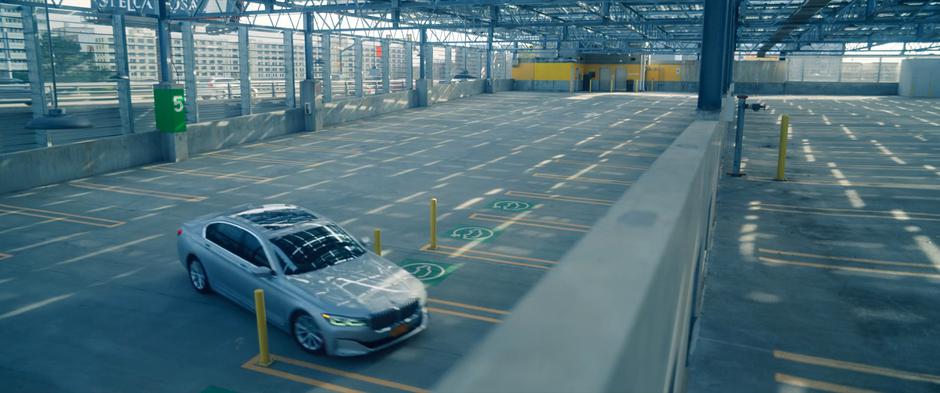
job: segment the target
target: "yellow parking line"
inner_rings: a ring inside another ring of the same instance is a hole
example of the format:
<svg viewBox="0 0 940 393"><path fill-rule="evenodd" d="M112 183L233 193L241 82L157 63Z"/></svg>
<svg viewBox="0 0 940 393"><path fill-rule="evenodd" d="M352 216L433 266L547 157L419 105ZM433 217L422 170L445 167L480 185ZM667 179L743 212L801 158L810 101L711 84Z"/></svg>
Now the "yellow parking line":
<svg viewBox="0 0 940 393"><path fill-rule="evenodd" d="M574 224L551 220L525 219L479 213L473 213L468 217L471 219L494 222L503 223L509 222L513 224L535 227L585 233L590 229L590 227L578 224Z"/></svg>
<svg viewBox="0 0 940 393"><path fill-rule="evenodd" d="M143 167L142 169L153 171L176 174L215 178L216 179L224 179L229 178L238 180L255 181L255 182L268 180L267 178L255 176L238 174L239 173L226 173L192 169L183 169L175 170L160 166L153 166L149 167Z"/></svg>
<svg viewBox="0 0 940 393"><path fill-rule="evenodd" d="M334 384L305 377L281 371L266 367L257 366L258 356L256 356L244 363L241 367L250 370L289 380L324 389L339 393L364 393L364 392L357 390Z"/></svg>
<svg viewBox="0 0 940 393"><path fill-rule="evenodd" d="M497 324L502 322L501 320L493 318L481 316L443 309L432 307L428 307L427 309L432 312L457 316L469 319L473 319L487 322Z"/></svg>
<svg viewBox="0 0 940 393"><path fill-rule="evenodd" d="M457 307L479 311L500 315L507 315L510 313L508 311L495 309L479 306L472 305L456 302L433 298L429 298L428 301L432 303L437 303Z"/></svg>
<svg viewBox="0 0 940 393"><path fill-rule="evenodd" d="M607 179L584 177L575 177L567 175L562 175L543 173L533 173L534 177L544 178L568 181L572 181L592 183L607 184L629 185L633 183L623 181Z"/></svg>
<svg viewBox="0 0 940 393"><path fill-rule="evenodd" d="M289 150L294 150L316 152L323 152L350 155L355 155L362 154L362 151L322 147L312 146L299 146L283 145L271 143L266 143L265 142L248 145L248 147L253 147L264 146L271 147L286 148Z"/></svg>
<svg viewBox="0 0 940 393"><path fill-rule="evenodd" d="M646 167L610 164L603 162L592 162L573 160L557 159L552 160L554 163L576 165L585 165L583 166L595 165L599 167L604 167L618 169L643 170L649 169Z"/></svg>
<svg viewBox="0 0 940 393"><path fill-rule="evenodd" d="M755 176L745 180L749 181L774 182L780 184L794 184L814 185L825 186L848 187L883 188L903 189L926 190L940 190L940 185L913 184L901 183L882 183L860 182L852 182L848 185L843 185L836 182L820 181L794 180L788 180L784 183L777 181L772 178L760 177Z"/></svg>
<svg viewBox="0 0 940 393"><path fill-rule="evenodd" d="M46 218L60 221L64 221L94 226L110 228L117 227L126 223L121 221L92 217L73 214L56 211L22 207L18 206L4 204L0 204L0 212L12 214L16 214L42 218Z"/></svg>
<svg viewBox="0 0 940 393"><path fill-rule="evenodd" d="M443 255L453 258L462 258L479 260L501 264L524 267L549 270L549 267L541 265L537 265L525 263L509 261L493 258L480 256L468 255L465 253L458 256L454 253L444 252L443 251L426 249L425 252Z"/></svg>
<svg viewBox="0 0 940 393"><path fill-rule="evenodd" d="M275 361L326 373L331 374L350 379L353 379L377 385L400 390L415 393L428 393L428 390L422 389L417 387L375 377L365 375L307 362L295 359L277 355L271 355Z"/></svg>
<svg viewBox="0 0 940 393"><path fill-rule="evenodd" d="M827 367L883 376L912 381L923 382L940 385L940 376L923 373L911 372L880 367L863 364L819 357L777 350L773 350L773 355L775 358L787 360L800 363Z"/></svg>
<svg viewBox="0 0 940 393"><path fill-rule="evenodd" d="M559 263L556 261L530 257L518 256L487 251L475 250L463 250L463 252L468 253L478 254L499 257L510 259L516 259L534 262L549 264L553 265ZM460 251L460 248L444 245L438 245L439 248L447 250Z"/></svg>
<svg viewBox="0 0 940 393"><path fill-rule="evenodd" d="M776 382L797 387L813 389L824 392L837 393L878 393L877 391L862 389L810 379L802 378L776 372L774 377Z"/></svg>
<svg viewBox="0 0 940 393"><path fill-rule="evenodd" d="M894 212L890 211L855 209L825 208L796 206L775 204L761 204L757 210L763 210L770 211L833 216L850 217L875 218L894 220L898 220ZM904 211L905 219L910 220L933 221L940 221L940 214L913 212Z"/></svg>
<svg viewBox="0 0 940 393"><path fill-rule="evenodd" d="M191 202L199 202L207 199L207 197L165 192L153 190L140 189L120 186L114 186L92 183L84 181L74 181L67 184L80 188L90 189L120 193L134 195L148 196L172 200L177 200Z"/></svg>
<svg viewBox="0 0 940 393"><path fill-rule="evenodd" d="M504 194L508 196L515 196L549 200L554 200L567 202L602 205L607 206L613 205L614 201L610 200L599 199L551 194L537 193L517 191L508 191Z"/></svg>
<svg viewBox="0 0 940 393"><path fill-rule="evenodd" d="M773 258L763 257L758 257L758 259L764 262L774 264L817 268L831 270L836 270L887 275L900 276L921 277L935 279L940 279L940 274L935 274L912 272L889 270L865 268L842 266L838 266L807 262L782 260Z"/></svg>
<svg viewBox="0 0 940 393"><path fill-rule="evenodd" d="M865 258L845 257L828 256L824 255L798 252L787 251L771 249L759 248L758 251L764 253L770 254L792 256L843 261L864 263L888 265L927 268L936 268L933 264L926 262L919 263L913 262L907 262L872 259Z"/></svg>
<svg viewBox="0 0 940 393"><path fill-rule="evenodd" d="M588 149L587 149L572 149L572 151L579 152L591 153L610 154L614 154L626 156L641 157L659 157L659 154L644 153L615 150Z"/></svg>
<svg viewBox="0 0 940 393"><path fill-rule="evenodd" d="M215 153L206 153L206 155L217 158L232 160L243 161L277 164L298 165L308 167L315 167L331 161L331 160L320 162L314 162L294 160L278 159L265 158L250 156L243 156Z"/></svg>

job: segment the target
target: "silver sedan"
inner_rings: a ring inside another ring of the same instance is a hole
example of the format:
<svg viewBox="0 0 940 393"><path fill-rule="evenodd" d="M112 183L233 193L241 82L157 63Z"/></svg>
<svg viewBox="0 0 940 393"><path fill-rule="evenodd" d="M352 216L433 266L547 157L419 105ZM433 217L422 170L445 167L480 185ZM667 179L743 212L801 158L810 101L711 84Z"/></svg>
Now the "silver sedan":
<svg viewBox="0 0 940 393"><path fill-rule="evenodd" d="M410 338L427 327L426 290L420 281L396 265L368 250L364 242L358 241L333 222L306 209L290 205L265 205L237 208L223 213L208 215L186 223L178 231L178 254L188 272L192 286L201 293L217 292L249 310L254 310L253 291L257 288L264 289L268 322L290 333L299 346L309 352L348 356L360 355L379 350Z"/></svg>

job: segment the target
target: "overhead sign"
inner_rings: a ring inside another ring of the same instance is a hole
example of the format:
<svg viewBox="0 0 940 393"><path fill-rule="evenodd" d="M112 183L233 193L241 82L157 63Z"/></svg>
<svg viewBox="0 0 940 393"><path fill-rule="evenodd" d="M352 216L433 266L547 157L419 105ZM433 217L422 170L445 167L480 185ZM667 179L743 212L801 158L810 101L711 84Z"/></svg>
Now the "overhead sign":
<svg viewBox="0 0 940 393"><path fill-rule="evenodd" d="M97 12L111 14L116 13L155 17L159 16L159 0L92 0L93 6ZM167 11L169 15L191 15L198 9L198 0L166 0Z"/></svg>

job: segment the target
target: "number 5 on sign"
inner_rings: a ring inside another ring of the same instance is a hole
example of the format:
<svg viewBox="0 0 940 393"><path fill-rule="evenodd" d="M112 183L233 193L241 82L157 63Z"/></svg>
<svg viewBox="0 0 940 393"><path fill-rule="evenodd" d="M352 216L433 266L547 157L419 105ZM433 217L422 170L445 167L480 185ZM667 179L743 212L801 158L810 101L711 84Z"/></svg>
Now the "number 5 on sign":
<svg viewBox="0 0 940 393"><path fill-rule="evenodd" d="M176 112L182 112L184 109L184 100L183 96L174 96L173 98L174 110Z"/></svg>

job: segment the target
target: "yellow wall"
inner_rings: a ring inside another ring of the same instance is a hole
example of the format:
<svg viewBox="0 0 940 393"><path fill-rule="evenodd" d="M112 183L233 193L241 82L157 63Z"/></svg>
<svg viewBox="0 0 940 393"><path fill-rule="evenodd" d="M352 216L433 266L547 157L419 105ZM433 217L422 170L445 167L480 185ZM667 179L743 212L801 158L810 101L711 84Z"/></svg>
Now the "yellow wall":
<svg viewBox="0 0 940 393"><path fill-rule="evenodd" d="M626 69L628 80L640 80L640 64L588 64L566 63L521 63L512 69L512 78L519 80L570 80L572 68L574 68L576 80L580 81L583 74L590 72L595 72L595 79L599 78L601 67L608 67L612 78L616 78L617 68ZM681 81L680 64L651 64L647 66L646 81Z"/></svg>
<svg viewBox="0 0 940 393"><path fill-rule="evenodd" d="M522 80L560 80L567 81L571 79L572 73L572 69L578 66L574 63L522 63L512 68L512 75L513 79Z"/></svg>

